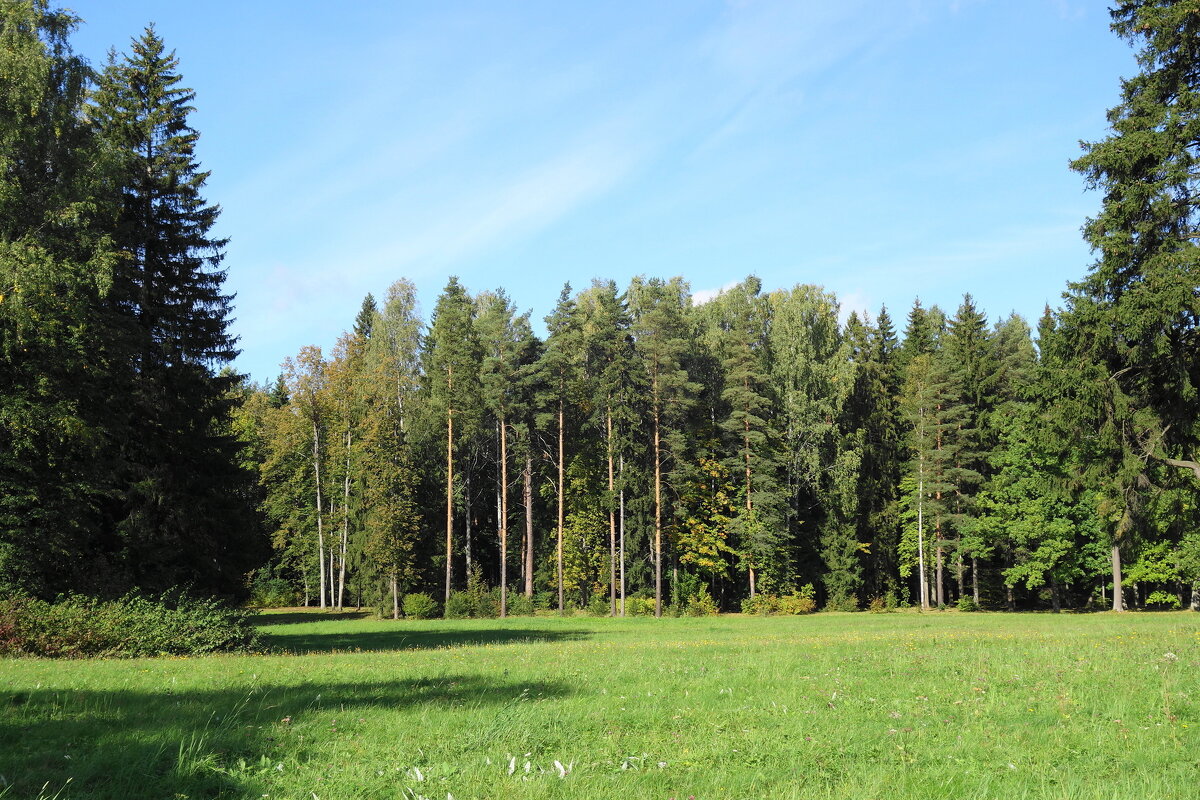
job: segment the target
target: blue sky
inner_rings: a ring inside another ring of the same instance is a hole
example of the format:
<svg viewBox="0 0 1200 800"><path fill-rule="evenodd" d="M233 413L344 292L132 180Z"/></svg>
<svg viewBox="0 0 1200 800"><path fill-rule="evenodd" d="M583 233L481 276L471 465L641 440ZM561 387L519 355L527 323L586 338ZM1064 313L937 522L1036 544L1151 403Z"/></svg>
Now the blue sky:
<svg viewBox="0 0 1200 800"><path fill-rule="evenodd" d="M74 46L97 64L152 22L180 59L185 84L195 89L201 161L212 172L206 196L223 207L218 233L229 238L227 288L237 293L234 328L243 350L236 367L265 382L305 343L330 347L369 291L380 297L399 276L415 281L427 312L451 274L475 291L501 286L537 319L549 312L564 280L581 289L597 276L625 283L634 275L684 276L701 297L753 272L769 289L811 282L837 292L846 310L887 306L901 322L915 296L953 311L966 291L995 319L1014 310L1034 320L1093 260L1078 230L1100 201L1067 166L1082 141L1101 138L1122 77L1136 71L1133 51L1109 32L1107 10L1097 0L681 0L677 2L365 2L76 0L65 3L85 20Z"/></svg>

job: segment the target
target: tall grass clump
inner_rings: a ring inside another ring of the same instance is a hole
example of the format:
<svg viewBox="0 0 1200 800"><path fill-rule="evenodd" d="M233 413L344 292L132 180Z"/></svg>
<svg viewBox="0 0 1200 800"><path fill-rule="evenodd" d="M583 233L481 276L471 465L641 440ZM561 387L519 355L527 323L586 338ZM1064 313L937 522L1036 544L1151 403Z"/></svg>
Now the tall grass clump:
<svg viewBox="0 0 1200 800"><path fill-rule="evenodd" d="M157 597L130 594L115 600L105 601L83 596L65 596L52 603L23 595L0 599L0 655L23 655L56 658L96 657L135 657L169 655L201 655L222 652L249 652L256 649L258 641L257 629L250 623L251 612L233 608L216 599L194 597L182 592L170 592Z"/></svg>

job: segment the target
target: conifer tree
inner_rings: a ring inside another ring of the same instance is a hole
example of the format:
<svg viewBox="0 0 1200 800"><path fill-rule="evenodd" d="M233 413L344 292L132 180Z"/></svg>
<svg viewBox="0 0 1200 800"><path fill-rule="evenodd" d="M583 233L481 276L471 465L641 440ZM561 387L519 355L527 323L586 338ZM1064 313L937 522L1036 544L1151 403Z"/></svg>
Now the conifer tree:
<svg viewBox="0 0 1200 800"><path fill-rule="evenodd" d="M579 393L583 350L579 314L568 283L561 290L555 309L546 319L548 334L544 350L541 354L538 366L538 381L541 387L538 398L538 406L543 410L538 416L538 427L544 430L552 428L555 433L552 458L556 471L555 487L557 507L556 530L556 577L558 608L560 614L565 613L564 578L564 534L566 522L567 490L566 474L568 413L574 408L576 398Z"/></svg>
<svg viewBox="0 0 1200 800"><path fill-rule="evenodd" d="M444 600L449 600L453 581L453 520L455 485L455 458L456 434L463 437L474 426L479 394L479 369L481 354L473 318L473 302L456 277L451 277L436 304L423 354L423 368L431 414L443 420L445 433L446 516Z"/></svg>
<svg viewBox="0 0 1200 800"><path fill-rule="evenodd" d="M514 419L519 414L520 394L519 372L531 361L533 340L527 313L519 316L503 290L483 294L477 298L478 311L477 328L483 352L480 376L483 403L495 421L497 437L498 480L497 485L497 532L499 543L499 583L501 595L500 616L507 617L509 514L509 438Z"/></svg>
<svg viewBox="0 0 1200 800"><path fill-rule="evenodd" d="M652 492L654 515L653 554L656 616L661 617L663 609L662 575L665 504L664 490L679 466L678 459L685 445L679 426L699 387L691 381L683 363L690 343L684 314L690 303L687 287L679 278L668 281L638 278L632 281L628 293L633 323L635 350L644 372L652 435L651 466L653 475Z"/></svg>
<svg viewBox="0 0 1200 800"><path fill-rule="evenodd" d="M221 432L229 415L229 391L237 376L218 372L238 353L228 329L231 297L223 293L225 240L212 235L220 210L201 195L209 173L202 170L194 157L198 133L189 123L194 92L181 86L177 60L151 26L121 58L113 54L99 78L91 115L110 162L107 174L117 198L112 240L121 253L108 301L125 329L126 364L119 380L127 384L128 437L120 460L125 491L117 528L132 553L137 583L147 588L186 584L234 593L247 567L248 513L235 502L245 476L236 465L236 441Z"/></svg>
<svg viewBox="0 0 1200 800"><path fill-rule="evenodd" d="M1121 583L1121 550L1133 545L1135 532L1146 525L1151 487L1183 480L1200 481L1200 304L1200 245L1196 240L1199 179L1194 143L1200 138L1200 83L1196 78L1200 55L1194 43L1200 35L1200 17L1190 3L1167 0L1123 0L1111 11L1113 31L1138 49L1139 74L1123 81L1120 103L1109 111L1112 132L1101 141L1084 144L1085 153L1071 165L1104 194L1101 211L1084 225L1084 235L1098 257L1086 279L1072 285L1063 326L1085 378L1079 392L1087 396L1100 426L1090 465L1099 486L1111 487L1108 515L1117 519L1110 535L1114 610L1124 610ZM1185 470L1160 479L1155 465Z"/></svg>

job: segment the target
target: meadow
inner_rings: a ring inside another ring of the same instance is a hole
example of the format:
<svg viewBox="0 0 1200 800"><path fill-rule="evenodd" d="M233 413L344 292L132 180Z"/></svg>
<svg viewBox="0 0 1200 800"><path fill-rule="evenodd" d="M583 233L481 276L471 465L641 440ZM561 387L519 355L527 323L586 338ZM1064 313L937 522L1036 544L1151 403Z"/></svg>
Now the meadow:
<svg viewBox="0 0 1200 800"><path fill-rule="evenodd" d="M568 618L399 622L296 610L259 617L270 655L94 661L0 660L0 798L287 798L321 800L348 798L676 798L1181 798L1194 796L1200 777L1200 614L820 614L800 617Z"/></svg>

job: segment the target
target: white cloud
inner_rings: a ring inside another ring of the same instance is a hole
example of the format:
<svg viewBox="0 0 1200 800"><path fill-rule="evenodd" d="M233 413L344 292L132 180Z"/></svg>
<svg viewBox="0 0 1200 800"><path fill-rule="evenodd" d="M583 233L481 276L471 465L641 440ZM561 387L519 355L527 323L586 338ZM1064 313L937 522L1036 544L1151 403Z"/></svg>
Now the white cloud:
<svg viewBox="0 0 1200 800"><path fill-rule="evenodd" d="M715 289L704 289L696 291L691 294L691 301L693 306L699 306L709 302L739 284L741 282L735 279Z"/></svg>

